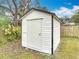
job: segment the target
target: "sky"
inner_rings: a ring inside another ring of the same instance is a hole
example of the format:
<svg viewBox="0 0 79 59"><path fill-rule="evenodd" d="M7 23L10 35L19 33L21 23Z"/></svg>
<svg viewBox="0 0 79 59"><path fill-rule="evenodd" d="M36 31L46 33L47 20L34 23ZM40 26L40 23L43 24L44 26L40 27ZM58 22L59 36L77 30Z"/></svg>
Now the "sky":
<svg viewBox="0 0 79 59"><path fill-rule="evenodd" d="M77 11L79 8L79 0L40 0L40 5L48 8L48 10L54 13L59 17L67 16L70 17L73 15L74 15L75 11Z"/></svg>

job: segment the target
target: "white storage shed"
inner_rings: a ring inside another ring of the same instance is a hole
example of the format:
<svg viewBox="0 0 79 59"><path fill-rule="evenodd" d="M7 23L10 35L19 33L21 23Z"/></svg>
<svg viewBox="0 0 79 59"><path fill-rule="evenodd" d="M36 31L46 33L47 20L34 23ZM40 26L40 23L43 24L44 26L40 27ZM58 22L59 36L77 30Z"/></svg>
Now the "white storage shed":
<svg viewBox="0 0 79 59"><path fill-rule="evenodd" d="M46 53L53 54L59 45L60 41L60 23L61 23L58 17L53 13L46 11L38 9L32 8L31 10L26 13L22 19L22 45L23 47L32 49L37 51Z"/></svg>

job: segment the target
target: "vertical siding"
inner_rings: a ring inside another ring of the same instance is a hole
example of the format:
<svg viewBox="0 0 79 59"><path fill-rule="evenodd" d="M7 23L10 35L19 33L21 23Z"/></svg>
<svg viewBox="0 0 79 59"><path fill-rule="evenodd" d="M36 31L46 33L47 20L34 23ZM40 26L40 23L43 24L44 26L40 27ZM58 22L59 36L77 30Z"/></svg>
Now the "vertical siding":
<svg viewBox="0 0 79 59"><path fill-rule="evenodd" d="M55 52L55 51L58 46L60 42L60 24L54 17L53 22L53 52Z"/></svg>

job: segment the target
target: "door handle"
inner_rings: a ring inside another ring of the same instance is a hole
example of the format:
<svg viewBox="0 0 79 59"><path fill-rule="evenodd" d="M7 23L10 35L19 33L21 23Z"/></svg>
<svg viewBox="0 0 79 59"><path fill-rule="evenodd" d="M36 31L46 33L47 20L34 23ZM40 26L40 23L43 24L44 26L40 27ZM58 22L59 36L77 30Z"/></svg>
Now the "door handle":
<svg viewBox="0 0 79 59"><path fill-rule="evenodd" d="M26 33L28 32L24 32L22 33Z"/></svg>
<svg viewBox="0 0 79 59"><path fill-rule="evenodd" d="M39 33L39 36L41 36L41 33Z"/></svg>

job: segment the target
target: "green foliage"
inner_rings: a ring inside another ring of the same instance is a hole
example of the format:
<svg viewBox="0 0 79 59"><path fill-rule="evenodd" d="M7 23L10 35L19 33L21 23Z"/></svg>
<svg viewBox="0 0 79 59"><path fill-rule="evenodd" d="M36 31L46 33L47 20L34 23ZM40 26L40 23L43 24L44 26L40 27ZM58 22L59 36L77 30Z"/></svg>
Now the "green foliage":
<svg viewBox="0 0 79 59"><path fill-rule="evenodd" d="M71 22L71 18L70 18L66 16L62 17L59 19L63 22L61 23Z"/></svg>
<svg viewBox="0 0 79 59"><path fill-rule="evenodd" d="M6 16L4 16L0 15L0 47L4 46L6 44L11 41L13 41L11 42L18 40L16 39L20 39L21 35L21 29L20 31L21 28L19 26L15 27L12 25L11 24L10 18L9 18ZM14 31L14 32L13 33L13 31Z"/></svg>
<svg viewBox="0 0 79 59"><path fill-rule="evenodd" d="M7 43L6 36L5 38L4 33L2 29L0 27L0 47L6 44Z"/></svg>
<svg viewBox="0 0 79 59"><path fill-rule="evenodd" d="M10 20L7 16L4 16L0 15L0 27L5 27L12 22Z"/></svg>
<svg viewBox="0 0 79 59"><path fill-rule="evenodd" d="M71 18L73 22L78 23L79 23L79 14L76 14L71 17Z"/></svg>
<svg viewBox="0 0 79 59"><path fill-rule="evenodd" d="M17 39L21 39L20 38L21 31L19 26L14 27L13 25L8 24L8 26L4 28L2 28L4 32L4 34L8 41L13 41Z"/></svg>
<svg viewBox="0 0 79 59"><path fill-rule="evenodd" d="M3 32L2 28L6 28L8 24L12 24L10 23L10 19L6 16L0 15L0 47L6 44L7 43L9 42L6 40L5 34L4 36L4 30Z"/></svg>

